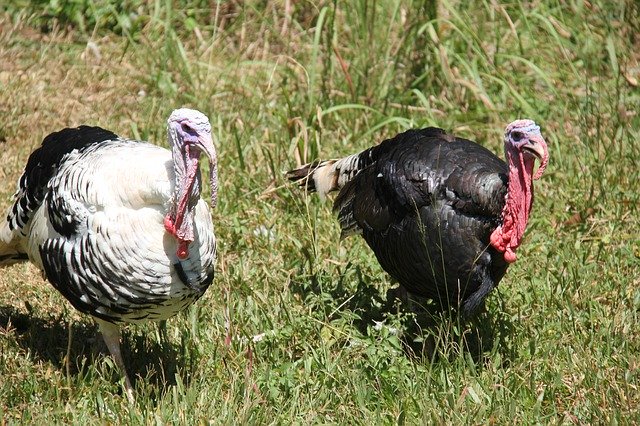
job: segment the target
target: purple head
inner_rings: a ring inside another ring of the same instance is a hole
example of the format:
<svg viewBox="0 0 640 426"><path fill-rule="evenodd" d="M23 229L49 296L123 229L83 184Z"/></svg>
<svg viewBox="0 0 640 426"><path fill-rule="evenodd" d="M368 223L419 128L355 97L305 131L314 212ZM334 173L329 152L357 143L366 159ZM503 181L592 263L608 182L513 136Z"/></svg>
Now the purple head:
<svg viewBox="0 0 640 426"><path fill-rule="evenodd" d="M491 245L500 252L504 253L504 260L512 264L516 259L515 251L521 243L528 221L534 198L533 180L540 179L547 165L549 157L546 143L540 132L540 128L533 120L523 119L511 123L505 128L504 141L505 149L509 171L509 179L507 195L502 213L501 224L492 233L490 237ZM540 161L540 165L535 174L533 172L536 158Z"/></svg>
<svg viewBox="0 0 640 426"><path fill-rule="evenodd" d="M188 257L188 244L194 240L193 210L200 195L200 188L195 184L199 173L199 161L202 153L210 160L209 177L211 188L211 204L215 207L217 200L218 181L217 176L217 160L216 151L212 141L211 126L207 117L199 111L185 108L181 108L173 111L168 120L168 138L171 145L174 163L175 177L174 204L165 218L165 229L178 240L178 257L182 259Z"/></svg>
<svg viewBox="0 0 640 426"><path fill-rule="evenodd" d="M505 131L504 141L508 159L515 160L510 154L515 154L516 157L522 157L523 162L531 162L536 158L540 161L540 165L533 178L535 180L539 179L542 175L548 163L548 152L547 145L540 132L540 127L532 120L526 119L522 119L511 122L506 128Z"/></svg>

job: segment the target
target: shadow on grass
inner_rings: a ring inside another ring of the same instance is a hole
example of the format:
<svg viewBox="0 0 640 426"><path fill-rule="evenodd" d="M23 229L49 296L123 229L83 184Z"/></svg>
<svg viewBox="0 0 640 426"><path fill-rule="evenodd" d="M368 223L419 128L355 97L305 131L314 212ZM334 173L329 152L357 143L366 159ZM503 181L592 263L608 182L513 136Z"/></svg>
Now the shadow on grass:
<svg viewBox="0 0 640 426"><path fill-rule="evenodd" d="M69 331L69 323L61 317L41 318L21 312L13 306L0 306L0 329L4 329L7 335L12 336L19 347L28 351L37 362L46 362L58 368L66 374L67 367L65 361L71 332L70 358L69 373L73 375L85 375L92 365L103 356L109 356L107 349L95 323L85 321L72 323ZM180 354L173 344L161 337L162 342L158 343L154 337L123 327L121 347L125 363L134 386L138 380L151 385L152 398L158 398L176 384L176 373L179 373L182 383L188 386L190 377L195 369L196 362L192 362L187 350L183 346ZM113 369L113 382L119 381L120 375L119 370ZM165 324L160 324L160 335L163 336L162 328Z"/></svg>
<svg viewBox="0 0 640 426"><path fill-rule="evenodd" d="M454 309L443 309L432 301L423 301L424 305L408 302L406 298L391 294L388 301L394 305L397 312L410 320L405 320L404 341L407 352L415 357L435 361L443 359L451 360L461 355L468 355L477 364L481 364L494 352L499 352L504 365L508 365L515 356L515 352L510 342L515 329L511 319L500 310L487 310L484 306L475 314L471 318L465 319Z"/></svg>
<svg viewBox="0 0 640 426"><path fill-rule="evenodd" d="M509 342L514 330L513 323L503 309L495 312L482 308L471 319L464 319L453 310L440 308L435 302L423 300L421 304L410 301L399 287L391 288L383 295L373 286L367 283L359 267L355 266L356 277L354 290L354 279L345 279L346 273L338 274L329 285L327 277L305 274L301 270L297 280L292 281L291 290L307 302L311 303L324 314L326 318L350 311L356 314L354 324L364 336L369 334L376 323L384 322L393 317L400 321L402 338L407 356L420 360L431 361L467 354L477 363L481 363L494 348L500 353L504 363L509 363L516 354ZM353 266L347 264L345 271ZM489 297L497 297L495 292ZM457 350L449 350L454 346Z"/></svg>

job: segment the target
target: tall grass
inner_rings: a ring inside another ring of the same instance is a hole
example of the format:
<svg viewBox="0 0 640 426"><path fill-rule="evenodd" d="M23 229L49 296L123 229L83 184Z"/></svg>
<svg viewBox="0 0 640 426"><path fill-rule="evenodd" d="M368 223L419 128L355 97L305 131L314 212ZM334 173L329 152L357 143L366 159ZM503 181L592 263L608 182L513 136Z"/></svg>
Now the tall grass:
<svg viewBox="0 0 640 426"><path fill-rule="evenodd" d="M379 423L633 423L638 420L638 311L640 304L639 136L640 20L636 1L480 2L398 0L338 2L137 1L15 3L5 5L0 27L0 114L2 208L9 206L14 184L28 155L44 135L63 126L90 123L165 145L164 123L171 109L187 104L210 116L220 155L221 195L214 217L220 246L215 284L195 306L167 323L168 342L163 342L155 325L130 327L125 335L125 357L135 377L138 400L132 408L125 401L112 360L97 353L92 320L76 313L29 265L3 270L0 279L0 414L3 423ZM393 286L361 239L339 240L338 226L328 204L302 195L284 181L282 172L304 161L353 153L409 127L437 125L501 152L503 125L523 115L537 120L550 147L551 165L538 185L534 210L518 262L511 266L499 289L490 296L486 312L469 325L443 319L418 328L413 314L386 305L386 292Z"/></svg>

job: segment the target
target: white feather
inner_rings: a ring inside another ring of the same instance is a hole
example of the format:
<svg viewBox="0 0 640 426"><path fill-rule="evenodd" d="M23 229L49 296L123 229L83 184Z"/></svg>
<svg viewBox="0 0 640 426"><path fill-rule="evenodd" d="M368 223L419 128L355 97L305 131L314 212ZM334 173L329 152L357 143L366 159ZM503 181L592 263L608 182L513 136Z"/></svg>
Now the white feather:
<svg viewBox="0 0 640 426"><path fill-rule="evenodd" d="M118 271L129 278L127 287L121 286L114 291L109 285L91 286L91 292L101 298L125 303L125 297L143 297L166 298L165 302L146 308L151 319L169 318L194 300L195 296L184 301L171 301L175 296L193 293L181 280L174 267L178 261L176 240L165 231L163 221L174 190L174 168L170 151L150 144L122 142L113 144L107 148L72 153L49 184L65 199L65 205L71 208L73 220L84 219L84 224L72 238L66 239L56 232L50 220L46 200L36 211L24 229L24 235L16 231L9 233L4 227L0 235L3 239L0 246L17 247L19 251L25 252L38 267L44 268L39 249L45 241L58 238L65 239L63 247L68 265L72 263L72 252L76 264L80 264L80 255L85 244L99 256L91 260L96 271ZM202 198L197 204L195 212L196 240L189 245L190 257L182 262L185 273L198 278L203 270L212 270L215 256L215 236L208 205ZM133 318L125 315L120 320L131 322L139 322Z"/></svg>

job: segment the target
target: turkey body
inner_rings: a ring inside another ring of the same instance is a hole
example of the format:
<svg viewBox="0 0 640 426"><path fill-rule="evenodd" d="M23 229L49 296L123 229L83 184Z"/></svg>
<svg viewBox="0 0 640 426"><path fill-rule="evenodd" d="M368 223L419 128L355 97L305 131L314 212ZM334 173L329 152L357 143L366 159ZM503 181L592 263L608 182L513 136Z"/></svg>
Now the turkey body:
<svg viewBox="0 0 640 426"><path fill-rule="evenodd" d="M13 204L0 228L0 267L28 260L43 270L48 280L77 310L95 317L108 348L125 377L125 388L128 398L134 401L133 390L121 353L119 324L168 319L202 296L213 280L216 251L216 241L209 206L201 197L200 156L204 153L209 159L212 206L217 198L217 161L208 118L198 111L183 108L172 112L166 128L172 151L144 142L124 139L102 128L85 126L69 128L50 134L30 156L20 180Z"/></svg>
<svg viewBox="0 0 640 426"><path fill-rule="evenodd" d="M471 141L450 135L438 128L427 128L419 130L409 130L360 153L340 159L313 163L288 173L290 180L299 181L309 190L323 193L338 190L334 208L340 222L343 236L361 234L383 268L411 294L435 300L441 309L461 306L465 314L473 313L503 277L509 264L503 253L491 245L491 235L502 223L509 186L509 165L485 148Z"/></svg>
<svg viewBox="0 0 640 426"><path fill-rule="evenodd" d="M502 255L489 245L489 236L500 222L500 216L506 199L508 169L506 163L481 146L464 139L452 139L435 129L426 129L419 131L409 131L383 143L370 152L372 163L355 176L343 189L336 199L335 208L342 223L355 225L373 251L382 267L410 293L438 301L447 307L450 302L463 303L480 290L487 293L501 280L508 266Z"/></svg>
<svg viewBox="0 0 640 426"><path fill-rule="evenodd" d="M215 239L211 217L206 202L200 198L195 208L195 239L188 260L179 260L176 255L176 241L165 231L163 220L174 190L175 179L171 152L158 146L109 136L108 140L96 140L93 135L103 129L85 127L75 131L74 137L84 142L82 146L65 153L58 151L60 157L53 159L55 174L35 182L30 178L36 170L27 168L25 181L40 188L29 187L30 193L24 192L24 202L17 200L8 222L14 225L11 244L17 253L22 253L45 272L47 279L80 311L113 323L165 319L185 308L204 293L214 277ZM53 138L45 143L59 146ZM39 202L30 196L37 193Z"/></svg>

